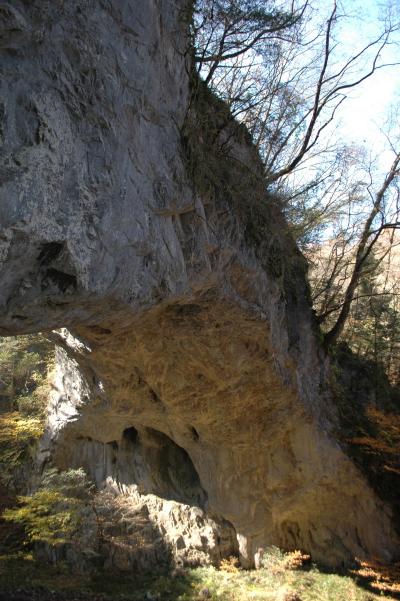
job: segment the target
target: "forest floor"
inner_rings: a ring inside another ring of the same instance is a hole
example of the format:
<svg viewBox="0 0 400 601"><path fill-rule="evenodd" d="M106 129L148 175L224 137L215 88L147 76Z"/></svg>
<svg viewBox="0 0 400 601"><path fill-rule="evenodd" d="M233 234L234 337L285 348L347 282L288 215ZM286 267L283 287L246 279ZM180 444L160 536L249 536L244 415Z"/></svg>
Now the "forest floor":
<svg viewBox="0 0 400 601"><path fill-rule="evenodd" d="M285 554L275 549L267 562L267 566L258 570L243 570L238 568L234 560L222 562L221 568L205 567L181 570L177 573L158 575L139 576L132 573L114 573L98 571L88 574L77 574L61 564L55 566L39 564L28 553L0 556L0 601L195 601L208 600L238 601L371 601L400 599L400 583L399 574L377 565L362 563L354 571L340 574L320 569L313 564L300 566L291 561L290 554Z"/></svg>

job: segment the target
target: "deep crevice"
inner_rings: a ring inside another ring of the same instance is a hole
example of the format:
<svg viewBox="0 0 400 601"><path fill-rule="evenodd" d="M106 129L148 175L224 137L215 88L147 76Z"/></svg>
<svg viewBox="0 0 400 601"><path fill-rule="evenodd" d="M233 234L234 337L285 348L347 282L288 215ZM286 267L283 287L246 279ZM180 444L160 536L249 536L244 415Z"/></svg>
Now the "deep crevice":
<svg viewBox="0 0 400 601"><path fill-rule="evenodd" d="M195 427L192 426L191 429L190 429L193 440L198 441L200 437Z"/></svg>
<svg viewBox="0 0 400 601"><path fill-rule="evenodd" d="M42 245L41 250L37 258L37 259L41 265L48 265L59 256L64 248L64 243L60 242L50 242Z"/></svg>
<svg viewBox="0 0 400 601"><path fill-rule="evenodd" d="M62 272L53 268L46 269L45 277L43 281L43 284L46 289L47 280L48 280L57 286L61 292L65 292L71 288L75 290L77 289L77 280L76 276Z"/></svg>

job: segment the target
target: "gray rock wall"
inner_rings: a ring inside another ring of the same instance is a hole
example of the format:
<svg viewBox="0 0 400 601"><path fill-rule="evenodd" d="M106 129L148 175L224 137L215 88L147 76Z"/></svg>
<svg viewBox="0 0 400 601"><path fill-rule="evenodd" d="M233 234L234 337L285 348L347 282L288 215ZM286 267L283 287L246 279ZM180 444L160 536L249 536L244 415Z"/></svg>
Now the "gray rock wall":
<svg viewBox="0 0 400 601"><path fill-rule="evenodd" d="M1 227L0 255L2 262L1 304L3 316L1 328L3 333L92 321L97 323L100 314L114 313L116 299L135 307L152 301L162 280L165 291L174 293L187 287L187 276L181 249L171 220L156 217L154 211L161 206L192 201L193 194L187 185L180 157L180 127L183 121L188 100L186 65L183 55L186 49L185 2L162 2L38 1L27 4L18 1L2 4L0 25L3 30L1 65Z"/></svg>
<svg viewBox="0 0 400 601"><path fill-rule="evenodd" d="M181 0L104 0L32 2L15 1L1 4L1 61L0 274L0 333L4 335L62 327L57 379L42 451L62 468L83 463L99 484L122 473L100 457L113 442L118 445L127 429L138 431L140 442L125 461L119 456L133 484L165 498L200 504L210 517L233 524L243 563L250 565L258 546L273 544L310 551L315 559L334 564L370 554L388 559L395 553L397 541L391 525L391 511L380 502L333 437L335 412L326 393L325 360L318 346L309 305L304 262L291 239L275 198L265 193L260 163L244 129L230 120L225 108L192 77L187 29L188 5ZM196 494L185 496L183 479L176 476L189 467ZM162 462L163 453L172 453L174 460Z"/></svg>

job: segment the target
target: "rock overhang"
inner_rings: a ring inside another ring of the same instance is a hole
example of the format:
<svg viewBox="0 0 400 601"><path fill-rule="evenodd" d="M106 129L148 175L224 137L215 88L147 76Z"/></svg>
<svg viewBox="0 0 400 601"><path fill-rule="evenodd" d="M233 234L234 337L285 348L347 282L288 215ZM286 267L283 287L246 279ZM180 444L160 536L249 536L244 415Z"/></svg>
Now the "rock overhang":
<svg viewBox="0 0 400 601"><path fill-rule="evenodd" d="M116 1L106 4L94 2L7 4L1 14L7 34L2 51L1 109L4 166L0 174L1 215L0 250L0 333L7 335L68 326L72 333L60 339L58 387L49 421L56 459L63 449L65 464L77 439L88 438L97 446L120 440L127 427L158 432L187 453L200 480L210 511L234 524L244 560L250 562L258 545L300 546L327 562L338 563L356 554L385 555L396 547L388 509L378 500L332 436L335 412L326 393L325 359L317 341L305 283L304 263L294 244L273 195L265 193L261 164L242 127L227 139L226 109L199 83L194 96L186 18L187 2ZM221 130L221 152L215 132Z"/></svg>

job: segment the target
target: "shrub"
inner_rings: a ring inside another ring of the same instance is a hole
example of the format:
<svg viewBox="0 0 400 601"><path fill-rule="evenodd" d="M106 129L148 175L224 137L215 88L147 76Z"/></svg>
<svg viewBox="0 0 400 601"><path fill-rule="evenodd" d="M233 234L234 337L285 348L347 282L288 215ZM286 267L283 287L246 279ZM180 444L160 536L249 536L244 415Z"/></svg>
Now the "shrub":
<svg viewBox="0 0 400 601"><path fill-rule="evenodd" d="M222 571L230 573L234 573L239 572L240 568L240 563L238 558L233 556L229 557L221 560L221 561L219 565L219 569Z"/></svg>
<svg viewBox="0 0 400 601"><path fill-rule="evenodd" d="M266 549L262 558L262 566L273 574L276 575L284 572L288 570L295 570L301 568L306 563L310 561L310 556L298 550L289 552L285 552L275 546L271 546Z"/></svg>
<svg viewBox="0 0 400 601"><path fill-rule="evenodd" d="M88 530L86 526L94 526L94 514L91 503L95 489L88 479L82 468L59 473L54 470L50 470L44 474L39 489L33 494L29 496L22 496L18 498L19 506L5 510L3 515L6 520L23 524L27 533L28 542L41 542L53 547L67 544L83 550L91 547L93 536L93 527Z"/></svg>
<svg viewBox="0 0 400 601"><path fill-rule="evenodd" d="M43 422L37 417L30 417L24 416L16 412L9 412L0 415L0 478L3 484L10 488L14 488L16 482L20 477L20 472L26 463L33 460L36 444L43 432Z"/></svg>

